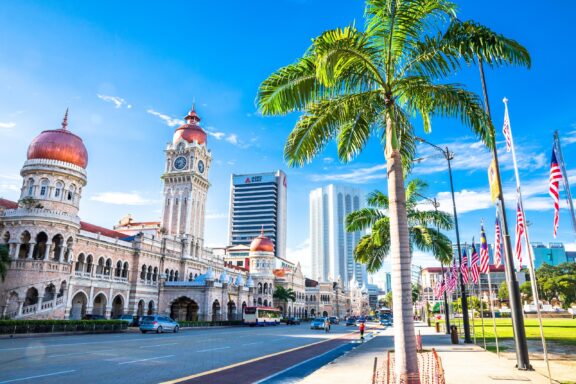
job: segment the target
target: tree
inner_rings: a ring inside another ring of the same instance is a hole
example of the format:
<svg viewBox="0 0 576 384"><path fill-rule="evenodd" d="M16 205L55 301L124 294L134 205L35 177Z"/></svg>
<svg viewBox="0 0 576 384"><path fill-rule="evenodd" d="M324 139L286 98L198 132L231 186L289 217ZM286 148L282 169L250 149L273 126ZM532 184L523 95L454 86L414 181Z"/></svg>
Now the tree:
<svg viewBox="0 0 576 384"><path fill-rule="evenodd" d="M501 302L503 301L507 301L509 300L509 296L508 287L506 281L503 281L500 285L498 289L498 298Z"/></svg>
<svg viewBox="0 0 576 384"><path fill-rule="evenodd" d="M569 308L571 304L576 302L576 263L567 262L560 264L557 266L551 266L545 263L536 271L536 275L538 288L541 297L550 302L552 299L556 298L562 302L563 308Z"/></svg>
<svg viewBox="0 0 576 384"><path fill-rule="evenodd" d="M287 288L287 289L282 286L277 285L273 294L273 298L278 300L279 302L283 302L287 305L288 300L291 300L293 303L296 299L296 294L292 288Z"/></svg>
<svg viewBox="0 0 576 384"><path fill-rule="evenodd" d="M532 292L532 286L530 281L526 281L522 284L521 284L519 288L522 295L526 297L527 299L532 300L533 293Z"/></svg>
<svg viewBox="0 0 576 384"><path fill-rule="evenodd" d="M413 302L417 302L419 300L420 296L420 286L417 284L412 284L412 300Z"/></svg>
<svg viewBox="0 0 576 384"><path fill-rule="evenodd" d="M455 73L462 64L476 61L478 56L489 65L512 64L530 65L529 55L521 45L473 22L462 22L456 18L456 5L446 0L367 0L365 32L353 26L326 31L316 38L302 58L272 74L260 86L257 98L258 110L264 115L280 115L295 111L304 111L286 141L284 154L289 166L302 165L313 160L331 139L336 139L339 159L346 162L362 151L371 136L375 136L383 145L387 165L390 227L390 250L393 278L395 325L395 368L397 380L418 377L418 369L411 297L410 249L403 172L409 170L415 150L414 130L409 117L420 115L426 132L430 132L432 117L457 117L485 143L491 147L493 129L478 97L457 84L442 84L438 82Z"/></svg>
<svg viewBox="0 0 576 384"><path fill-rule="evenodd" d="M368 195L367 199L368 207L350 213L346 218L346 230L350 232L370 230L370 234L363 236L356 246L354 252L355 261L366 265L369 272L377 272L381 267L385 258L389 254L391 245L390 230L390 218L387 214L389 207L389 197L377 190ZM437 229L447 230L452 228L453 222L450 215L441 211L418 210L418 199L427 187L426 183L418 179L414 179L409 182L406 189L406 208L410 245L410 251L414 247L422 251L431 251L438 261L444 264L450 264L452 257L452 245L450 240Z"/></svg>
<svg viewBox="0 0 576 384"><path fill-rule="evenodd" d="M8 271L11 260L9 256L9 252L8 248L4 245L0 245L0 278L2 282L4 281Z"/></svg>

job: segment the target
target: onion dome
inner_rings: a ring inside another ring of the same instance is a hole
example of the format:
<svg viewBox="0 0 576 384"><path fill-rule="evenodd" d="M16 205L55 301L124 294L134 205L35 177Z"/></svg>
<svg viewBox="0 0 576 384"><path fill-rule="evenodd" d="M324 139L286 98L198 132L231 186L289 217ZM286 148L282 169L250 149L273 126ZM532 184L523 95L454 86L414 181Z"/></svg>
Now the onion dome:
<svg viewBox="0 0 576 384"><path fill-rule="evenodd" d="M235 281L235 285L238 286L243 286L244 284L244 280L242 276L240 275L238 275Z"/></svg>
<svg viewBox="0 0 576 384"><path fill-rule="evenodd" d="M81 138L67 130L68 120L68 110L67 110L60 129L42 131L37 137L33 139L28 149L27 156L27 160L38 159L46 159L62 161L73 164L82 168L86 168L88 161L88 154Z"/></svg>
<svg viewBox="0 0 576 384"><path fill-rule="evenodd" d="M251 276L248 276L246 283L246 287L251 288L255 287L254 286L254 282Z"/></svg>
<svg viewBox="0 0 576 384"><path fill-rule="evenodd" d="M228 283L228 276L225 270L221 273L221 274L219 278L219 281L222 283Z"/></svg>
<svg viewBox="0 0 576 384"><path fill-rule="evenodd" d="M195 141L199 144L205 144L207 140L207 135L205 131L199 126L200 118L195 111L195 107L193 105L192 109L185 118L186 123L175 130L173 137L173 143L176 144L181 138L190 143Z"/></svg>
<svg viewBox="0 0 576 384"><path fill-rule="evenodd" d="M268 237L264 236L264 232L263 228L262 228L260 236L259 236L252 241L250 247L250 251L253 252L274 252L274 244Z"/></svg>

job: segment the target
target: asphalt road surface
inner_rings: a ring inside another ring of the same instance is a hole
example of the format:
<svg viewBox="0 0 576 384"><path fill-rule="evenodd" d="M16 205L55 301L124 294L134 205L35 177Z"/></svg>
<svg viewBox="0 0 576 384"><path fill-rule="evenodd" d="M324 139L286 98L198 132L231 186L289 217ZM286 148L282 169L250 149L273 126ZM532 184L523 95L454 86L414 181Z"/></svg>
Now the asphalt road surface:
<svg viewBox="0 0 576 384"><path fill-rule="evenodd" d="M321 330L310 330L308 323L297 326L282 326L261 328L237 327L182 330L179 334L144 334L136 333L60 336L8 339L0 339L0 384L15 383L133 383L186 382L223 383L229 380L235 384L250 383L263 379L299 363L321 355L356 340L356 327L334 326L329 334Z"/></svg>

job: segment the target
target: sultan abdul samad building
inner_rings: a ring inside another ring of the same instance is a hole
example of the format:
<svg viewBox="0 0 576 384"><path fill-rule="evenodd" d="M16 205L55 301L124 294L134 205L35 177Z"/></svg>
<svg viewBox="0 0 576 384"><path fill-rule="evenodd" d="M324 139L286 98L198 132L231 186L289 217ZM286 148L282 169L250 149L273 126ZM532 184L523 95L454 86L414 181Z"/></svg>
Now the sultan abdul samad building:
<svg viewBox="0 0 576 384"><path fill-rule="evenodd" d="M156 232L112 230L81 221L79 217L79 203L88 180L87 175L88 154L81 138L69 131L66 115L61 128L41 132L30 144L25 162L20 172L23 179L19 202L0 199L0 242L8 245L11 261L6 278L0 287L0 315L10 318L40 318L79 319L89 314L113 317L124 314L139 315L158 313L167 314L178 320L223 320L240 318L244 305L259 305L280 307L285 314L305 317L317 315L343 315L359 312L353 308L364 308L360 292L348 292L336 284L319 283L303 277L300 266L274 256L273 242L262 235L256 238L248 248L231 247L221 255L204 247L205 204L210 184L208 178L212 157L207 145L207 135L199 125L200 119L193 108L186 117L186 123L175 130L172 141L165 149L166 161L163 175L164 195L162 220ZM296 292L296 301L277 303L273 301L273 291L278 284Z"/></svg>

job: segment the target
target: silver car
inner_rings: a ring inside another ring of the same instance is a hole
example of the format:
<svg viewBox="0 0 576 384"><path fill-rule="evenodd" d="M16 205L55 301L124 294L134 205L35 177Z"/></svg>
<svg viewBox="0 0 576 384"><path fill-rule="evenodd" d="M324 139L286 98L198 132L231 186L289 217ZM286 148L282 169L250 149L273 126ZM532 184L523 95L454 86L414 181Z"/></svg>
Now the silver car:
<svg viewBox="0 0 576 384"><path fill-rule="evenodd" d="M311 326L310 329L325 329L325 318L316 318L311 322Z"/></svg>
<svg viewBox="0 0 576 384"><path fill-rule="evenodd" d="M154 315L148 316L143 316L140 322L139 328L142 333L145 333L149 331L160 333L167 331L171 331L175 333L179 331L179 324L168 316Z"/></svg>

